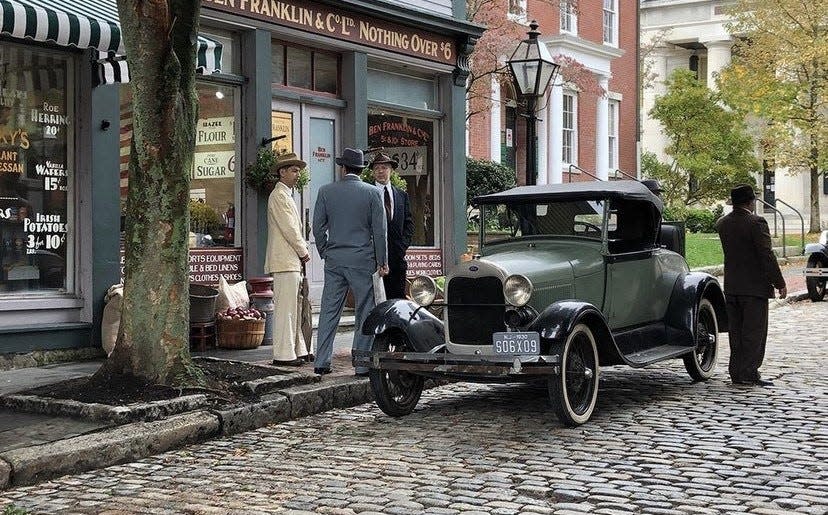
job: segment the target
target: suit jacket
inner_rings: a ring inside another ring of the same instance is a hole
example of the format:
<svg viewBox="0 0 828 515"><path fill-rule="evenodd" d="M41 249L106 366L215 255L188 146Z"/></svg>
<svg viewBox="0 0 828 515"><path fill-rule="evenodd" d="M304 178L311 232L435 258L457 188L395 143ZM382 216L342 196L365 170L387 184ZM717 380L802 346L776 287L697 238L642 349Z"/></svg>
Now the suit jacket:
<svg viewBox="0 0 828 515"><path fill-rule="evenodd" d="M785 288L785 282L773 251L769 229L766 219L735 206L732 212L716 222L716 229L719 234L724 255L724 289L726 294L773 298L773 288Z"/></svg>
<svg viewBox="0 0 828 515"><path fill-rule="evenodd" d="M300 219L295 203L291 195L291 190L281 182L278 182L271 193L268 200L268 234L264 270L268 274L276 272L301 271L301 263L300 258L308 253L307 245L302 234Z"/></svg>
<svg viewBox="0 0 828 515"><path fill-rule="evenodd" d="M380 191L375 187L363 182L357 175L349 174L339 181L322 186L319 191L315 205L313 221L313 232L317 248L327 268L341 267L375 271L378 265L387 265L386 229L386 220L384 206Z"/></svg>
<svg viewBox="0 0 828 515"><path fill-rule="evenodd" d="M406 270L407 266L404 258L407 250L411 243L415 229L410 207L409 197L405 192L393 186L391 188L394 196L393 211L393 216L391 222L388 227L388 256L389 266L394 270Z"/></svg>

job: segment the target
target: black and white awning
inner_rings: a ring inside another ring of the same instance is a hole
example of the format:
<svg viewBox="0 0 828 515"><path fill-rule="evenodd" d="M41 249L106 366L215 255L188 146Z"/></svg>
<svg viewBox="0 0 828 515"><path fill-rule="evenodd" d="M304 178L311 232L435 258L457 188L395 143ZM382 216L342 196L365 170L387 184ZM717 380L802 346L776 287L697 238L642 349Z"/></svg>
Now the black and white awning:
<svg viewBox="0 0 828 515"><path fill-rule="evenodd" d="M96 49L100 58L94 61L96 84L109 84L128 81L129 74L115 0L0 0L0 33L19 39L28 39L41 42L50 42L58 45ZM199 34L197 45L197 72L210 74L221 70L222 43Z"/></svg>

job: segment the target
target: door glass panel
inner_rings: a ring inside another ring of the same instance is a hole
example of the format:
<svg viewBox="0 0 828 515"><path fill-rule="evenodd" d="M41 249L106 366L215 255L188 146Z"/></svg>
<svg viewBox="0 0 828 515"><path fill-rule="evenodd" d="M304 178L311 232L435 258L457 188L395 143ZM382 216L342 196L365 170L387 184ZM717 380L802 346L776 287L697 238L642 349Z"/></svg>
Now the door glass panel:
<svg viewBox="0 0 828 515"><path fill-rule="evenodd" d="M283 86L285 83L285 49L284 45L278 44L273 44L272 49L272 82L274 85Z"/></svg>
<svg viewBox="0 0 828 515"><path fill-rule="evenodd" d="M305 49L293 47L287 47L287 72L288 86L306 89L312 89L311 58L311 51Z"/></svg>
<svg viewBox="0 0 828 515"><path fill-rule="evenodd" d="M310 118L310 153L308 157L308 166L310 174L310 198L313 203L317 198L319 189L324 185L333 181L335 176L335 168L334 159L335 151L334 144L335 138L334 121L326 118Z"/></svg>
<svg viewBox="0 0 828 515"><path fill-rule="evenodd" d="M320 92L335 94L337 93L337 57L317 52L314 57L315 91Z"/></svg>

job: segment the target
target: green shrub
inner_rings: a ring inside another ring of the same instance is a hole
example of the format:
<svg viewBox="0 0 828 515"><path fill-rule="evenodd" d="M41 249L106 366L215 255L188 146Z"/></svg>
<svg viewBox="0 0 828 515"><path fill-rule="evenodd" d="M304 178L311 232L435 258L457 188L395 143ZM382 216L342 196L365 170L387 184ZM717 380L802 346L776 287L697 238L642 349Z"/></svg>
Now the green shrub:
<svg viewBox="0 0 828 515"><path fill-rule="evenodd" d="M504 191L515 186L515 171L511 168L503 164L491 161L468 158L467 161L466 177L467 191L467 205L470 206L473 199L477 196Z"/></svg>
<svg viewBox="0 0 828 515"><path fill-rule="evenodd" d="M695 233L712 233L716 232L715 227L716 220L721 216L722 210L720 205L716 210L712 211L707 209L688 209L685 220L685 224L688 231Z"/></svg>

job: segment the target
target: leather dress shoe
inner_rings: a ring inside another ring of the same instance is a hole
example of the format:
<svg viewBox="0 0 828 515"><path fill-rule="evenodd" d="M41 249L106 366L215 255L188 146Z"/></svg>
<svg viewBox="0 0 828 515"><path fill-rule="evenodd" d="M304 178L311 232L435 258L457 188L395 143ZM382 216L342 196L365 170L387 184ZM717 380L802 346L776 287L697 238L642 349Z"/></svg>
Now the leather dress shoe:
<svg viewBox="0 0 828 515"><path fill-rule="evenodd" d="M355 372L354 376L359 377L369 377L369 372L365 371L366 372Z"/></svg>
<svg viewBox="0 0 828 515"><path fill-rule="evenodd" d="M757 380L753 382L753 384L758 386L765 387L771 387L775 385L772 381L761 379L757 379Z"/></svg>
<svg viewBox="0 0 828 515"><path fill-rule="evenodd" d="M300 359L303 359L308 362L312 362L316 359L315 358L314 354L311 353L304 356Z"/></svg>
<svg viewBox="0 0 828 515"><path fill-rule="evenodd" d="M314 368L314 373L318 375L324 375L332 373L330 368Z"/></svg>
<svg viewBox="0 0 828 515"><path fill-rule="evenodd" d="M272 365L279 366L294 366L296 367L301 366L306 362L302 358L298 358L293 360L272 360Z"/></svg>

